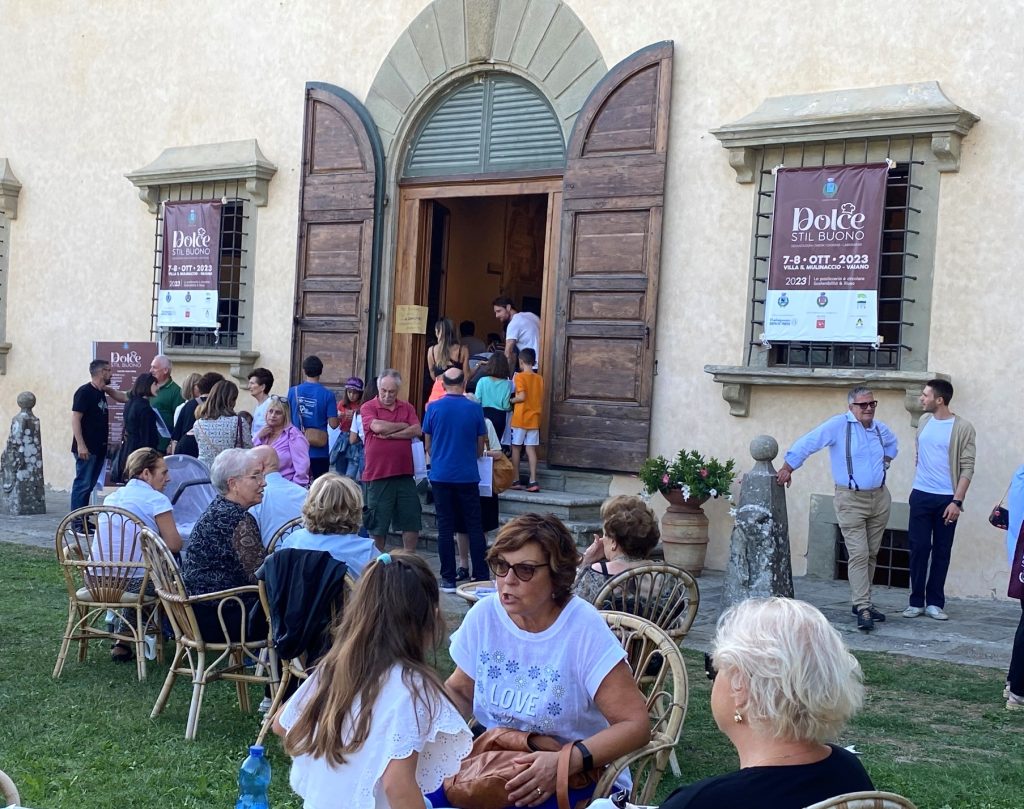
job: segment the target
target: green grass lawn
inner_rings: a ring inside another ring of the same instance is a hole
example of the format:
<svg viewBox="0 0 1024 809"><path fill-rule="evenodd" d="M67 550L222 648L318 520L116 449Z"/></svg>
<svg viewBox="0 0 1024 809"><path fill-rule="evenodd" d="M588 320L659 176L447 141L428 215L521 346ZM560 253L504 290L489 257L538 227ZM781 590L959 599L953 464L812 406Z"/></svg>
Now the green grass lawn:
<svg viewBox="0 0 1024 809"><path fill-rule="evenodd" d="M147 682L137 683L134 665L113 665L105 648L95 643L86 664L78 664L72 654L59 681L50 678L66 616L66 592L52 552L0 542L0 767L16 781L24 804L41 809L123 809L127 807L231 807L235 801L237 769L258 729L259 718L239 713L231 683L214 683L206 693L196 743L183 739L190 687L179 679L165 712L154 721L148 717L167 669L151 662ZM867 705L839 742L855 745L877 786L907 795L922 809L1013 809L1024 805L1024 771L1021 765L1020 740L1024 715L1005 712L1001 698L1003 679L1000 671L878 654L860 654L868 688ZM663 795L678 785L736 768L735 752L714 725L709 712L709 690L699 653L686 653L692 694L678 755L683 771L681 780L668 775L663 782ZM274 772L270 802L281 809L302 806L287 786L288 763L275 739L267 744ZM443 673L451 669L451 662L442 651L436 662ZM252 689L254 704L261 697Z"/></svg>

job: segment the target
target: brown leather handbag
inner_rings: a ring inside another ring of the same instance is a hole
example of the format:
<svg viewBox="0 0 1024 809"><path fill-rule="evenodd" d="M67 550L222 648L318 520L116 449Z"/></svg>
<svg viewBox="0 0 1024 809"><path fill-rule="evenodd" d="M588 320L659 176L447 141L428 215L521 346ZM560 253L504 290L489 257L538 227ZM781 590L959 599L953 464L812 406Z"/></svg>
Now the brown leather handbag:
<svg viewBox="0 0 1024 809"><path fill-rule="evenodd" d="M492 489L495 494L499 494L509 489L516 479L516 473L510 460L503 454L498 457L494 458L492 474Z"/></svg>
<svg viewBox="0 0 1024 809"><path fill-rule="evenodd" d="M559 809L569 809L569 788L580 789L596 784L601 772L600 767L569 777L568 773L572 744L561 745L555 738L545 735L500 727L487 730L475 740L471 752L462 762L459 772L444 781L445 794L450 805L459 809L504 809L510 805L506 783L522 769L513 763L516 758L531 752L560 752L555 783Z"/></svg>

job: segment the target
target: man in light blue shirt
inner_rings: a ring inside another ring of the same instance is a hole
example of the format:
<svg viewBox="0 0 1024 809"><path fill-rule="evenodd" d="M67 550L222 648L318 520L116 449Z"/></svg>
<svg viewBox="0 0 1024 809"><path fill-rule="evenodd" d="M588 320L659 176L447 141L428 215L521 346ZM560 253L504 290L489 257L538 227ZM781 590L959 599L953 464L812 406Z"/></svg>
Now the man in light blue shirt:
<svg viewBox="0 0 1024 809"><path fill-rule="evenodd" d="M785 461L777 475L779 485L790 485L792 473L816 452L828 446L835 488L834 507L848 552L848 576L851 588L852 611L857 617L858 628L866 632L873 630L875 621L885 622L885 614L874 608L871 599L871 587L878 553L891 508L891 496L885 486L886 471L898 452L898 440L890 428L874 418L878 403L869 387L855 387L848 395L848 412L831 418L797 440L785 456Z"/></svg>
<svg viewBox="0 0 1024 809"><path fill-rule="evenodd" d="M277 530L290 520L300 516L308 493L305 488L284 478L279 471L279 460L276 450L266 444L251 449L251 453L261 461L266 483L262 502L250 508L249 512L257 521L265 548Z"/></svg>

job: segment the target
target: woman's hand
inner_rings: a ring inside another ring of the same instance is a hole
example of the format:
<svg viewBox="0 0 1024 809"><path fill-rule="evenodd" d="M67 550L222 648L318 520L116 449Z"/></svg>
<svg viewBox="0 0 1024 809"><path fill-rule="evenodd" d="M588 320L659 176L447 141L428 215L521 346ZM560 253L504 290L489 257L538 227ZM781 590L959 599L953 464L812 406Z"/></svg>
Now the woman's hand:
<svg viewBox="0 0 1024 809"><path fill-rule="evenodd" d="M504 454L501 450L488 450L484 454L496 459Z"/></svg>
<svg viewBox="0 0 1024 809"><path fill-rule="evenodd" d="M514 765L524 767L518 774L507 781L508 800L516 806L537 806L556 792L558 752L536 752L526 754L513 760Z"/></svg>
<svg viewBox="0 0 1024 809"><path fill-rule="evenodd" d="M585 551L583 555L582 562L582 566L590 566L599 560L605 558L604 549L601 536L594 534L594 539L591 545Z"/></svg>

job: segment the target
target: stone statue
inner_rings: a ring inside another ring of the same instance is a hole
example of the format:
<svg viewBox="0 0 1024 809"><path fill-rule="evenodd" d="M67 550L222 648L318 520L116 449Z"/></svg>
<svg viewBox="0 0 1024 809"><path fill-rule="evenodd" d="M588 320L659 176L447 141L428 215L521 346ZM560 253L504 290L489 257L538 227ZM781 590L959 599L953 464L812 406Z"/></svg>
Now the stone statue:
<svg viewBox="0 0 1024 809"><path fill-rule="evenodd" d="M21 392L16 399L21 411L13 418L7 444L0 460L0 478L2 485L0 496L0 512L11 515L41 514L46 513L40 423L32 411L37 399L31 392Z"/></svg>
<svg viewBox="0 0 1024 809"><path fill-rule="evenodd" d="M785 493L785 489L777 484L775 468L771 462L778 454L778 442L770 436L763 435L753 439L749 447L756 464L743 478L736 513L736 520L731 537L730 555L723 593L722 610L749 597L794 596Z"/></svg>

